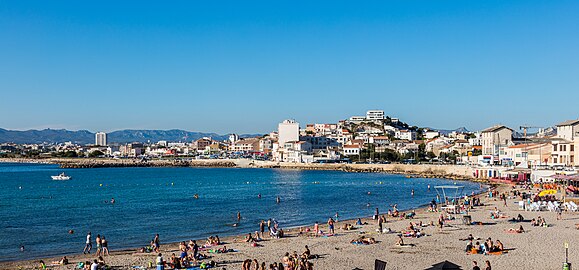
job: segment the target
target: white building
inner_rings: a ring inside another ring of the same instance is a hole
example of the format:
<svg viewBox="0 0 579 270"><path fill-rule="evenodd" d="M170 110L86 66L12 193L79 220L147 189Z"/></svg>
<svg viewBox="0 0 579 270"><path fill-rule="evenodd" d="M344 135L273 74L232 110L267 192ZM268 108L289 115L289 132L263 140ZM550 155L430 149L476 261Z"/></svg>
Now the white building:
<svg viewBox="0 0 579 270"><path fill-rule="evenodd" d="M384 111L382 110L368 110L366 114L366 119L369 120L383 120L384 118Z"/></svg>
<svg viewBox="0 0 579 270"><path fill-rule="evenodd" d="M361 150L361 146L356 144L352 144L354 145L344 145L343 148L343 155L346 156L352 156L359 155Z"/></svg>
<svg viewBox="0 0 579 270"><path fill-rule="evenodd" d="M564 122L557 125L557 137L560 138L570 141L573 141L575 137L579 136L579 119L575 120L569 120Z"/></svg>
<svg viewBox="0 0 579 270"><path fill-rule="evenodd" d="M407 130L397 130L394 137L403 140L407 140L411 141L416 140L416 133L415 131Z"/></svg>
<svg viewBox="0 0 579 270"><path fill-rule="evenodd" d="M95 145L100 146L107 146L107 134L103 132L97 132L95 135Z"/></svg>
<svg viewBox="0 0 579 270"><path fill-rule="evenodd" d="M429 130L424 133L424 138L427 139L432 139L441 135L440 134L438 131L430 130Z"/></svg>
<svg viewBox="0 0 579 270"><path fill-rule="evenodd" d="M295 120L285 120L281 123L279 123L278 128L278 142L280 146L284 146L286 142L295 141L299 141L299 123L295 122Z"/></svg>
<svg viewBox="0 0 579 270"><path fill-rule="evenodd" d="M496 160L494 161L498 161L499 151L500 147L512 145L512 140L513 130L503 125L497 125L486 129L481 132L482 150L482 155L491 155L495 156Z"/></svg>

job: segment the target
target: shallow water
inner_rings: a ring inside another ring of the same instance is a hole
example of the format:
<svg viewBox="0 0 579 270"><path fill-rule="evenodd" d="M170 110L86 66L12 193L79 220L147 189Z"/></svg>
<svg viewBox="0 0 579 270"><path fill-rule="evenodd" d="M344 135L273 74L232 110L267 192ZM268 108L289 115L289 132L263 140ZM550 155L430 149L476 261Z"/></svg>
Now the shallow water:
<svg viewBox="0 0 579 270"><path fill-rule="evenodd" d="M68 181L54 181L49 177L64 171L55 165L0 163L0 261L27 259L82 252L87 231L92 231L93 239L97 234L106 235L111 250L148 245L155 233L159 233L162 243L202 238L216 234L223 236L255 232L261 219L275 218L282 228L319 222L324 223L338 211L341 220L372 215L376 206L385 212L391 204L397 203L400 209L407 209L426 204L437 196L435 190L428 191L427 186L453 185L455 181L440 179L407 178L403 176L375 173L351 173L336 171L309 171L266 169L208 168L121 168L69 169L63 170L74 178ZM464 187L463 195L479 191L479 184L467 182L457 182ZM233 227L238 210L242 217L238 227ZM110 198L115 198L116 204L110 204ZM25 246L24 253L19 250L21 245ZM275 203L279 195L281 203ZM410 196L413 188L416 195ZM199 199L193 197L197 192ZM74 234L67 233L72 229Z"/></svg>

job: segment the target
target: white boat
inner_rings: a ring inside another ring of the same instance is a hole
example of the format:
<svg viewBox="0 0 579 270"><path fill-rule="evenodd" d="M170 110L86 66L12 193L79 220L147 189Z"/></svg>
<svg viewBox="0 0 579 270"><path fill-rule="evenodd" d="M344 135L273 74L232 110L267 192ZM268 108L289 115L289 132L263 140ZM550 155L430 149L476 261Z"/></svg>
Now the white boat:
<svg viewBox="0 0 579 270"><path fill-rule="evenodd" d="M64 171L63 173L60 174L56 176L51 176L52 180L69 180L73 177L65 175Z"/></svg>

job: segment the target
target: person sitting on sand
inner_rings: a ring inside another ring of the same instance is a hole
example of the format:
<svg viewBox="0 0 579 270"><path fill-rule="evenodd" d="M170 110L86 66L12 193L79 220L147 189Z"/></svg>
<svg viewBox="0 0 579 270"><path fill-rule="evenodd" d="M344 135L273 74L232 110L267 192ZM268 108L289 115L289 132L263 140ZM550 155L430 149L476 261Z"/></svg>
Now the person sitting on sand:
<svg viewBox="0 0 579 270"><path fill-rule="evenodd" d="M473 243L472 240L469 240L469 241L466 246L465 251L465 252L470 253L468 252L472 252L473 247Z"/></svg>
<svg viewBox="0 0 579 270"><path fill-rule="evenodd" d="M342 228L344 230L350 230L354 229L353 225L352 225L348 223L347 223L343 225Z"/></svg>
<svg viewBox="0 0 579 270"><path fill-rule="evenodd" d="M501 251L501 253L504 249L504 248L503 244L499 241L501 240L496 240L496 243L494 247L493 246L493 251L498 252L496 251Z"/></svg>
<svg viewBox="0 0 579 270"><path fill-rule="evenodd" d="M400 246L404 246L404 242L402 237L400 234L399 237L396 243L396 245Z"/></svg>
<svg viewBox="0 0 579 270"><path fill-rule="evenodd" d="M356 222L356 225L362 225L362 222L360 218L358 218Z"/></svg>
<svg viewBox="0 0 579 270"><path fill-rule="evenodd" d="M535 218L534 217L531 221L531 226L538 226L538 224Z"/></svg>
<svg viewBox="0 0 579 270"><path fill-rule="evenodd" d="M517 221L521 222L525 220L524 219L522 215L520 214L518 214L517 219Z"/></svg>
<svg viewBox="0 0 579 270"><path fill-rule="evenodd" d="M254 241L256 240L252 237L251 233L247 233L249 234L245 237L245 242L250 243L256 242Z"/></svg>
<svg viewBox="0 0 579 270"><path fill-rule="evenodd" d="M303 257L304 255L304 257L309 259L311 255L311 251L310 251L308 246L306 244L305 246L305 250L302 254Z"/></svg>
<svg viewBox="0 0 579 270"><path fill-rule="evenodd" d="M472 234L469 234L467 238L467 240L471 240L470 241L474 240L474 238Z"/></svg>
<svg viewBox="0 0 579 270"><path fill-rule="evenodd" d="M261 237L260 236L258 231L255 231L254 239L256 243L257 242L262 241Z"/></svg>

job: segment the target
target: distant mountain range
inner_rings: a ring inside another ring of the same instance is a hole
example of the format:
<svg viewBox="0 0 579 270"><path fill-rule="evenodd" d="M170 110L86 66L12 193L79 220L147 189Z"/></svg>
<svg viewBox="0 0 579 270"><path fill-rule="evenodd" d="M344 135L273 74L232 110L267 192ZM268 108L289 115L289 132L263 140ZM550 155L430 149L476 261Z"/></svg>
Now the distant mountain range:
<svg viewBox="0 0 579 270"><path fill-rule="evenodd" d="M466 133L470 132L467 128L463 127L462 127L452 130L438 129L432 128L428 128L434 130L435 130L441 133L442 134L447 135L453 132L462 133Z"/></svg>
<svg viewBox="0 0 579 270"><path fill-rule="evenodd" d="M95 133L86 130L72 131L60 129L28 130L24 131L8 130L0 128L0 143L16 143L20 144L31 143L54 143L71 142L79 144L91 144L95 143ZM107 139L108 143L150 142L155 142L163 140L173 142L189 142L204 137L210 137L215 140L224 140L228 139L228 135L221 135L214 133L191 132L183 130L174 129L172 130L121 130L107 133ZM242 138L261 136L261 134L243 134L239 136Z"/></svg>

